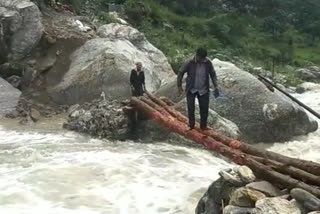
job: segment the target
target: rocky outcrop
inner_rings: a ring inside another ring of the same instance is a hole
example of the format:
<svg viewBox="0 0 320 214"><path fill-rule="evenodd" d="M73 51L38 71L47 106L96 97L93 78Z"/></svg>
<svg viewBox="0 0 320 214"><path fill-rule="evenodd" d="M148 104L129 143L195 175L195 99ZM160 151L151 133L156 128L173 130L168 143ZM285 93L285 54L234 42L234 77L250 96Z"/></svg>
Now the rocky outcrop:
<svg viewBox="0 0 320 214"><path fill-rule="evenodd" d="M212 101L210 107L222 116L234 122L239 128L242 134L242 139L251 142L271 142L287 140L296 135L304 135L310 132L315 131L318 127L317 123L308 117L307 113L299 106L283 95L279 91L272 92L262 83L250 74L241 70L231 63L225 62L215 59L213 63L216 69L221 90L227 99Z"/></svg>
<svg viewBox="0 0 320 214"><path fill-rule="evenodd" d="M70 107L68 121L62 126L66 129L88 134L95 137L102 138L114 139L118 140L126 136L128 129L128 122L127 118L122 109L123 105L117 101L110 102L103 100L95 100L90 103L86 103L80 106L78 104Z"/></svg>
<svg viewBox="0 0 320 214"><path fill-rule="evenodd" d="M219 179L212 183L208 190L200 200L196 209L196 214L268 214L306 214L307 212L319 210L319 199L307 192L301 189L294 189L291 191L291 195L295 200L290 201L290 195L285 195L289 191L286 189L279 190L277 186L262 180L251 180L253 173L249 168L239 167L232 169L224 170L219 173L220 177ZM245 172L241 178L239 172ZM246 181L250 180L253 181L246 185Z"/></svg>
<svg viewBox="0 0 320 214"><path fill-rule="evenodd" d="M300 78L303 80L311 82L320 82L320 68L316 66L309 66L311 67L299 69L296 71Z"/></svg>
<svg viewBox="0 0 320 214"><path fill-rule="evenodd" d="M97 34L104 38L97 38L86 42L82 47L72 54L71 61L68 72L64 75L61 82L49 90L50 95L56 103L71 104L89 101L98 97L103 91L106 95L107 100L120 99L125 99L131 96L129 81L130 72L134 67L135 62L140 61L143 63L146 77L146 87L152 93L171 80L175 75L164 54L150 44L143 35L135 29L126 25L114 24L111 24L100 27Z"/></svg>
<svg viewBox="0 0 320 214"><path fill-rule="evenodd" d="M43 31L43 27L41 21L41 14L37 6L32 2L28 0L0 0L0 30L1 28L0 43L1 51L0 58L0 62L3 63L9 60L16 60L21 59L31 52L33 48L37 45L40 40L42 36Z"/></svg>
<svg viewBox="0 0 320 214"><path fill-rule="evenodd" d="M17 106L19 98L21 94L21 92L12 86L7 82L1 78L0 79L0 118L4 117L6 114L10 113L15 110L16 105Z"/></svg>

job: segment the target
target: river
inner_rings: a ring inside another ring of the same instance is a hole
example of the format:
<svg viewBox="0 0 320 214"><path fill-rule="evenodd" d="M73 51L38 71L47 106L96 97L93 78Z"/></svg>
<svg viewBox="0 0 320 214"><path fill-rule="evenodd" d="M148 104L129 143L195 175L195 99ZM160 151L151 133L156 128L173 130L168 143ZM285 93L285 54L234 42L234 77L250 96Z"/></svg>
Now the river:
<svg viewBox="0 0 320 214"><path fill-rule="evenodd" d="M57 118L53 120L45 120L34 126L18 126L15 121L0 121L0 213L7 214L145 214L192 214L198 201L208 187L218 176L219 170L231 167L230 164L216 157L211 153L200 148L191 148L169 144L161 142L151 144L147 142L109 142L105 140L92 139L86 136L60 129L63 120ZM320 162L320 130L305 136L298 137L289 142L274 144L268 149L292 156ZM295 96L320 113L320 87L319 89Z"/></svg>

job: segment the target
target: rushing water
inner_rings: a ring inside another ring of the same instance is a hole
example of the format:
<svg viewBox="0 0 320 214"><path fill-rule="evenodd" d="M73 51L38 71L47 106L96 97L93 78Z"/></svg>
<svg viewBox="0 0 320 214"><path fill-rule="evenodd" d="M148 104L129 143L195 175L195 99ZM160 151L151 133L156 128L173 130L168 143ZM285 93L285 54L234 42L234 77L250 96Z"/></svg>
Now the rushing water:
<svg viewBox="0 0 320 214"><path fill-rule="evenodd" d="M59 129L62 123L51 124L49 120L32 127L21 127L12 122L3 122L0 126L0 214L146 214L192 214L199 199L213 180L217 178L219 169L231 167L228 163L216 157L210 152L197 148L190 148L172 145L161 142L152 144L132 142L111 142L92 139L88 137ZM320 161L320 130L307 136L299 137L290 142L272 145L270 149L289 155L317 161ZM300 95L296 96L319 112L320 112L320 89Z"/></svg>

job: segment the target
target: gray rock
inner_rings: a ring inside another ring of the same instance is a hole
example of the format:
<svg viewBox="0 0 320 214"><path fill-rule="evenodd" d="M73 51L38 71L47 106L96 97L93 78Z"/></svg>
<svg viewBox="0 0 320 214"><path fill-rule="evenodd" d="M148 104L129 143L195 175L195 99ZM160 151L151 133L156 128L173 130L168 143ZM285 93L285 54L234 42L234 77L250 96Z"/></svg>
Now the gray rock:
<svg viewBox="0 0 320 214"><path fill-rule="evenodd" d="M298 93L302 93L316 89L319 89L320 87L320 85L315 83L310 82L307 82L303 83L297 86L296 91Z"/></svg>
<svg viewBox="0 0 320 214"><path fill-rule="evenodd" d="M228 204L241 207L254 207L256 202L257 201L266 197L263 193L247 188L242 187L233 192L230 199L230 203Z"/></svg>
<svg viewBox="0 0 320 214"><path fill-rule="evenodd" d="M256 178L253 172L249 167L245 166L241 166L237 168L236 167L236 171L243 182L246 184L253 182L257 179Z"/></svg>
<svg viewBox="0 0 320 214"><path fill-rule="evenodd" d="M23 58L30 53L33 48L37 45L40 40L42 36L43 31L43 27L41 21L41 14L37 6L32 2L28 0L0 0L0 7L1 29L3 35L0 40L0 47L2 47L1 62L5 61L9 59L17 60Z"/></svg>
<svg viewBox="0 0 320 214"><path fill-rule="evenodd" d="M222 117L213 110L209 108L208 125L208 126L212 128L216 131L227 136L232 138L237 139L240 137L240 132L237 126L232 122ZM183 100L176 104L175 107L176 109L186 115L187 115L187 106L186 99L183 99ZM197 121L200 121L200 116L198 103L196 100L196 111L195 115Z"/></svg>
<svg viewBox="0 0 320 214"><path fill-rule="evenodd" d="M31 108L30 112L30 116L33 121L36 122L39 120L40 120L41 116L40 112L36 109L35 108Z"/></svg>
<svg viewBox="0 0 320 214"><path fill-rule="evenodd" d="M146 79L146 86L148 91L153 92L173 79L175 75L167 59L164 54L149 43L141 33L135 29L129 26L117 24L111 24L99 28L99 35L105 37L93 39L88 41L71 56L71 64L68 71L64 76L61 82L48 90L54 101L60 104L67 104L71 105L77 103L82 103L97 98L104 92L107 100L122 99L128 99L131 95L131 89L129 83L129 76L137 61L141 61L143 63Z"/></svg>
<svg viewBox="0 0 320 214"><path fill-rule="evenodd" d="M1 78L0 79L0 118L4 117L5 115L10 113L14 111L16 106L17 106L19 98L21 94L21 92L15 88L6 81Z"/></svg>
<svg viewBox="0 0 320 214"><path fill-rule="evenodd" d="M235 189L235 187L230 183L226 181L222 178L219 178L218 180L212 183L208 190L205 194L200 200L197 206L195 214L221 214L222 212L222 202L223 200L224 204L229 204L231 194Z"/></svg>
<svg viewBox="0 0 320 214"><path fill-rule="evenodd" d="M14 75L6 79L14 88L19 88L19 87L21 83L21 77Z"/></svg>
<svg viewBox="0 0 320 214"><path fill-rule="evenodd" d="M278 198L266 198L259 200L256 202L256 206L257 214L301 214L301 211L295 205L284 199Z"/></svg>
<svg viewBox="0 0 320 214"><path fill-rule="evenodd" d="M254 214L256 213L256 209L252 208L247 208L239 207L235 206L229 205L225 207L223 211L223 214Z"/></svg>
<svg viewBox="0 0 320 214"><path fill-rule="evenodd" d="M299 106L283 95L279 92L272 92L262 83L250 74L241 70L231 63L225 62L216 59L212 61L217 72L220 88L226 99L220 100L216 100L210 103L210 107L223 117L234 122L239 127L243 140L250 142L274 142L287 140L297 135L304 135L310 132L317 130L318 124L308 116L306 112Z"/></svg>
<svg viewBox="0 0 320 214"><path fill-rule="evenodd" d="M245 186L251 189L253 189L261 192L265 194L266 196L273 197L281 196L282 194L279 188L276 187L269 182L265 181L259 181L261 182L257 182L251 183Z"/></svg>
<svg viewBox="0 0 320 214"><path fill-rule="evenodd" d="M236 187L241 187L245 185L245 184L241 179L236 173L232 173L232 171L230 172L223 170L222 169L219 173L220 177L224 179L226 181L230 183Z"/></svg>
<svg viewBox="0 0 320 214"><path fill-rule="evenodd" d="M307 211L319 211L320 209L320 199L308 192L302 189L296 188L291 190L290 194L294 199L305 207Z"/></svg>
<svg viewBox="0 0 320 214"><path fill-rule="evenodd" d="M300 78L306 81L315 82L319 82L320 80L320 75L319 68L315 66L311 66L311 67L299 69L296 71Z"/></svg>
<svg viewBox="0 0 320 214"><path fill-rule="evenodd" d="M298 208L299 208L299 209L301 212L301 214L307 214L308 213L306 209L302 204L298 202L294 199L293 199L289 201L291 202L289 203L291 203Z"/></svg>

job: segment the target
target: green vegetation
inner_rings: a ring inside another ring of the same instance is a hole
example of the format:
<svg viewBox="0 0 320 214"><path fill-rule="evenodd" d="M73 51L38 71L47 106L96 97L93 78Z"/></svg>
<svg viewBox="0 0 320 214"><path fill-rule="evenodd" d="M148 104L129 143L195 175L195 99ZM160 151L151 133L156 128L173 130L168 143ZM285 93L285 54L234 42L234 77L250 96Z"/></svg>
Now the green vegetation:
<svg viewBox="0 0 320 214"><path fill-rule="evenodd" d="M199 0L92 0L90 4L94 6L95 14L102 16L101 21L108 20L106 13L108 3L123 4L129 21L132 24L145 34L149 40L166 54L174 68L176 70L185 58L192 55L195 49L200 46L207 47L211 56L218 53L231 57L237 56L271 70L275 67L276 71L289 76L293 84L297 82L294 71L296 67L301 67L313 64L320 64L319 40L320 36L320 1L314 0ZM62 2L72 4L80 14L82 7L87 7L86 0L64 0Z"/></svg>

